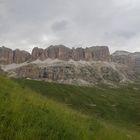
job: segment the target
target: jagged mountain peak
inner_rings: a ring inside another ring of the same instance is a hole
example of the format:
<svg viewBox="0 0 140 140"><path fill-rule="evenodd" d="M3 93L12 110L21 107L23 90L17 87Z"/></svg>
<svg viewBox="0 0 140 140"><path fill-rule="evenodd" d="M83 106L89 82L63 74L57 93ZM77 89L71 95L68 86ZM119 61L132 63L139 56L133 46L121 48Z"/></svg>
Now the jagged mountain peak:
<svg viewBox="0 0 140 140"><path fill-rule="evenodd" d="M109 48L106 46L95 46L87 48L80 48L72 49L67 47L63 45L51 45L51 46L45 49L37 47L34 47L31 54L25 51L22 51L18 49L14 50L5 48L6 47L1 47L0 50L0 60L3 59L3 63L1 60L1 63L6 64L16 63L20 63L25 62L31 60L29 61L33 61L37 59L44 60L49 58L54 59L58 59L67 61L71 59L75 60L76 61L82 60L89 61L109 61L110 59L110 55ZM15 62L15 56L17 60ZM22 58L22 59L20 58L21 56ZM25 60L24 58L25 56ZM28 57L28 60L27 59Z"/></svg>
<svg viewBox="0 0 140 140"><path fill-rule="evenodd" d="M11 76L17 77L37 79L60 82L65 83L77 83L85 84L108 83L115 83L130 82L134 82L138 80L140 76L140 52L131 53L124 51L117 51L111 55L107 46L94 46L86 48L69 48L63 45L53 45L45 49L37 47L34 47L31 54L25 51L19 50L20 49L12 50L4 47L0 47L0 60L1 68Z"/></svg>

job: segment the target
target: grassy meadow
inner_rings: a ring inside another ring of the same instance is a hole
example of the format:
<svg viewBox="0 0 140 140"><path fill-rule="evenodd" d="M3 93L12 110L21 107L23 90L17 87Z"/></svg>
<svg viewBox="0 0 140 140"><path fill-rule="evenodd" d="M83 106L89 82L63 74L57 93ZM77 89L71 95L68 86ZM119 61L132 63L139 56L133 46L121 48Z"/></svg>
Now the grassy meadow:
<svg viewBox="0 0 140 140"><path fill-rule="evenodd" d="M140 140L140 90L139 85L124 85L117 88L113 88L103 85L98 86L94 87L84 87L52 83L48 83L43 81L38 81L19 79L11 79L0 75L0 140Z"/></svg>

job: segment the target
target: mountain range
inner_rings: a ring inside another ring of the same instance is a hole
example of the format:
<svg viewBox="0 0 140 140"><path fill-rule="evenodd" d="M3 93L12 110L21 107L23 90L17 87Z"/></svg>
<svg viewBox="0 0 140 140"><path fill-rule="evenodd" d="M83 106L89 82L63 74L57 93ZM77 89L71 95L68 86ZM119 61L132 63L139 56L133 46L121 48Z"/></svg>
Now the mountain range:
<svg viewBox="0 0 140 140"><path fill-rule="evenodd" d="M14 50L4 47L0 47L0 72L5 73L11 77L32 79L50 81L72 84L88 85L99 84L99 83L112 84L131 83L138 82L140 78L140 52L131 53L126 51L117 51L112 54L111 55L108 46L95 46L87 48L73 48L71 49L63 45L53 45L45 49L39 48L37 47L33 48L32 53L18 49Z"/></svg>

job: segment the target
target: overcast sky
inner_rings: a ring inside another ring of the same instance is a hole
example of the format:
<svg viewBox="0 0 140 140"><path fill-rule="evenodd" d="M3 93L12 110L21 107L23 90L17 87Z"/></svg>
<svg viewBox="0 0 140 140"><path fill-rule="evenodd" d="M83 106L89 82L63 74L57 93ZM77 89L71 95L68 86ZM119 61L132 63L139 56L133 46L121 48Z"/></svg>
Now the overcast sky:
<svg viewBox="0 0 140 140"><path fill-rule="evenodd" d="M110 47L111 52L118 50L136 51L140 51L140 0L0 0L0 46L5 45L3 46L9 47L14 49L17 48L24 49L29 51L35 46L45 48L52 44L52 45L59 44L63 44L69 47L88 47L98 45L106 45Z"/></svg>

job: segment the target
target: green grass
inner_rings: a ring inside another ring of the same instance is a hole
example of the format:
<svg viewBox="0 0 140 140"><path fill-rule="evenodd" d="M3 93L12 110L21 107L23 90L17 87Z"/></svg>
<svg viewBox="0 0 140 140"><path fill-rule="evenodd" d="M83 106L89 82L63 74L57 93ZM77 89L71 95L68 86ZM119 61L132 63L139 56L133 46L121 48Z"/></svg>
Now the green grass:
<svg viewBox="0 0 140 140"><path fill-rule="evenodd" d="M0 140L139 140L140 136L139 132L140 130L139 126L140 120L140 91L137 85L122 87L115 89L110 88L105 86L95 87L83 87L68 85L49 83L39 81L27 80L21 80L11 79L4 77L0 76Z"/></svg>

